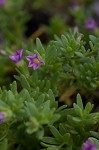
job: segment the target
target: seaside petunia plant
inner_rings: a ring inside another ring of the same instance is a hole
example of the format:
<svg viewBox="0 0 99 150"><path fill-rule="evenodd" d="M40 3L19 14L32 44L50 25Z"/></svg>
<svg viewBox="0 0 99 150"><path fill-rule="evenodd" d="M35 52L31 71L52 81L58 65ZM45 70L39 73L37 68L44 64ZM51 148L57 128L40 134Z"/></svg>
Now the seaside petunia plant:
<svg viewBox="0 0 99 150"><path fill-rule="evenodd" d="M35 48L31 43L25 44L24 43L21 49L17 50L9 56L9 60L12 61L15 65L17 73L15 75L14 73L15 81L11 84L9 90L4 87L0 89L0 117L1 121L0 126L0 150L34 150L32 149L41 150L89 150L89 148L94 148L94 150L99 150L99 112L90 101L95 94L99 87L99 38L92 35L90 35L90 40L87 47L82 35L83 34L71 32L70 33L66 33L60 37L56 36L54 40L50 41L47 46L43 46L40 40L37 37ZM64 101L64 104L60 105L60 101ZM16 64L22 62L21 66ZM89 102L84 102L87 98ZM75 94L76 98L72 96ZM96 98L99 99L98 95Z"/></svg>

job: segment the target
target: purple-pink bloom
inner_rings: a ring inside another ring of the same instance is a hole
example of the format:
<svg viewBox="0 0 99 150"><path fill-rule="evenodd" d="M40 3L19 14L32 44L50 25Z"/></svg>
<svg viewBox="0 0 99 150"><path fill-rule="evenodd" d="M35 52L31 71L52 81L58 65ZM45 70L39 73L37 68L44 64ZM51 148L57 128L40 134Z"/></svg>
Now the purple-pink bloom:
<svg viewBox="0 0 99 150"><path fill-rule="evenodd" d="M6 4L6 0L0 0L0 5L2 6Z"/></svg>
<svg viewBox="0 0 99 150"><path fill-rule="evenodd" d="M96 150L96 146L95 143L94 143L90 140L88 139L83 145L81 150Z"/></svg>
<svg viewBox="0 0 99 150"><path fill-rule="evenodd" d="M22 60L23 50L24 49L19 49L21 50L16 50L14 53L14 55L10 55L9 58L16 63L17 63Z"/></svg>
<svg viewBox="0 0 99 150"><path fill-rule="evenodd" d="M91 30L95 30L97 26L96 21L95 22L94 18L91 17L89 18L85 21L85 28Z"/></svg>
<svg viewBox="0 0 99 150"><path fill-rule="evenodd" d="M3 122L3 120L5 116L6 115L2 112L0 112L0 124L4 123Z"/></svg>
<svg viewBox="0 0 99 150"><path fill-rule="evenodd" d="M28 68L29 67L33 67L35 71L37 69L38 69L39 66L44 64L44 61L39 58L38 54L35 54L31 56L26 56L26 58L29 62Z"/></svg>

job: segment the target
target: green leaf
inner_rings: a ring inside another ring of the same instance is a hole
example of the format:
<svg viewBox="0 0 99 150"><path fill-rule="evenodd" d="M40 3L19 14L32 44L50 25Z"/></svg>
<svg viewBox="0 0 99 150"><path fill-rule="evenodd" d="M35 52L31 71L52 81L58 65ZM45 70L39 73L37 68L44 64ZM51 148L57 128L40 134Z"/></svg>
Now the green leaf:
<svg viewBox="0 0 99 150"><path fill-rule="evenodd" d="M94 137L99 139L99 133L94 131L90 131L91 136L95 136Z"/></svg>
<svg viewBox="0 0 99 150"><path fill-rule="evenodd" d="M84 55L80 52L75 52L76 56L80 57L84 57Z"/></svg>
<svg viewBox="0 0 99 150"><path fill-rule="evenodd" d="M68 42L68 40L65 35L62 35L61 38L65 48L66 46L67 48Z"/></svg>
<svg viewBox="0 0 99 150"><path fill-rule="evenodd" d="M81 123L81 119L76 117L72 117L72 120L76 123Z"/></svg>
<svg viewBox="0 0 99 150"><path fill-rule="evenodd" d="M17 85L15 80L11 85L10 83L11 92L12 90L13 94L17 95Z"/></svg>
<svg viewBox="0 0 99 150"><path fill-rule="evenodd" d="M61 110L60 114L62 114L60 115L64 117L65 116L66 118L67 115L71 115L75 114L74 108L69 108Z"/></svg>
<svg viewBox="0 0 99 150"><path fill-rule="evenodd" d="M82 117L83 115L82 110L78 105L74 103L73 106L75 111L78 116Z"/></svg>
<svg viewBox="0 0 99 150"><path fill-rule="evenodd" d="M59 125L59 130L62 135L65 135L63 134L67 131L66 130L63 124L61 122Z"/></svg>
<svg viewBox="0 0 99 150"><path fill-rule="evenodd" d="M85 110L88 114L89 113L91 112L94 105L93 105L89 102L88 102L85 107L85 108L84 112Z"/></svg>
<svg viewBox="0 0 99 150"><path fill-rule="evenodd" d="M42 129L37 131L36 135L37 139L41 140L43 138L44 134L44 129L42 127Z"/></svg>
<svg viewBox="0 0 99 150"><path fill-rule="evenodd" d="M49 147L50 145L51 144L47 144L43 142L41 142L41 145L45 147Z"/></svg>
<svg viewBox="0 0 99 150"><path fill-rule="evenodd" d="M56 47L54 46L56 45L48 45L48 47L46 49L46 53L45 58L46 64L49 64L47 65L52 64L53 64L53 61L54 63L57 57L57 53L58 55Z"/></svg>
<svg viewBox="0 0 99 150"><path fill-rule="evenodd" d="M46 116L46 113L48 113L50 109L50 100L46 100L48 101L44 102L42 106L43 106L43 112Z"/></svg>
<svg viewBox="0 0 99 150"><path fill-rule="evenodd" d="M15 100L15 97L13 93L11 93L13 92L9 90L7 96L8 100L11 102Z"/></svg>
<svg viewBox="0 0 99 150"><path fill-rule="evenodd" d="M60 114L54 114L52 119L49 124L50 125L51 125L57 121L59 120L60 116Z"/></svg>
<svg viewBox="0 0 99 150"><path fill-rule="evenodd" d="M57 145L58 143L55 138L51 137L45 137L41 140L44 142L50 144Z"/></svg>
<svg viewBox="0 0 99 150"><path fill-rule="evenodd" d="M38 108L41 104L41 107L44 102L45 96L45 94L41 94L37 99L36 101L36 105Z"/></svg>
<svg viewBox="0 0 99 150"><path fill-rule="evenodd" d="M0 141L0 150L8 150L8 141L6 137L1 143Z"/></svg>
<svg viewBox="0 0 99 150"><path fill-rule="evenodd" d="M94 37L96 36L90 35L89 36L90 39L94 44L99 43L99 38Z"/></svg>
<svg viewBox="0 0 99 150"><path fill-rule="evenodd" d="M62 136L59 132L54 126L50 125L49 127L50 127L51 132L59 143L60 142L62 141Z"/></svg>
<svg viewBox="0 0 99 150"><path fill-rule="evenodd" d="M84 106L83 108L83 104L80 94L77 94L77 104L83 111Z"/></svg>
<svg viewBox="0 0 99 150"><path fill-rule="evenodd" d="M92 42L93 41L89 41L89 44L92 50L94 50L94 46Z"/></svg>
<svg viewBox="0 0 99 150"><path fill-rule="evenodd" d="M53 145L49 147L48 146L47 150L58 150L60 149L56 146Z"/></svg>
<svg viewBox="0 0 99 150"><path fill-rule="evenodd" d="M30 86L25 76L22 74L20 77L21 81L20 79L22 87L28 90L28 91L32 91L31 90Z"/></svg>
<svg viewBox="0 0 99 150"><path fill-rule="evenodd" d="M55 42L57 46L58 43L60 46L63 46L63 44L60 38L56 35L54 35L56 41L57 39L57 42Z"/></svg>
<svg viewBox="0 0 99 150"><path fill-rule="evenodd" d="M26 49L26 53L29 55L33 55L33 52L31 52L27 50Z"/></svg>
<svg viewBox="0 0 99 150"><path fill-rule="evenodd" d="M29 102L25 102L25 103L27 107L27 109L30 113L32 118L33 117L38 117L39 116L39 112L37 108L33 103Z"/></svg>
<svg viewBox="0 0 99 150"><path fill-rule="evenodd" d="M70 145L70 141L71 143L70 138L70 134L69 133L65 133L63 137L64 142L68 145Z"/></svg>
<svg viewBox="0 0 99 150"><path fill-rule="evenodd" d="M66 109L67 105L62 105L64 106L61 106L55 111L59 112L65 109Z"/></svg>
<svg viewBox="0 0 99 150"><path fill-rule="evenodd" d="M37 48L38 51L41 56L43 55L45 51L41 42L39 38L36 38L36 42Z"/></svg>
<svg viewBox="0 0 99 150"><path fill-rule="evenodd" d="M51 107L53 107L57 108L58 105L56 101L55 100L54 94L53 93L51 89L50 88L48 92L50 101Z"/></svg>

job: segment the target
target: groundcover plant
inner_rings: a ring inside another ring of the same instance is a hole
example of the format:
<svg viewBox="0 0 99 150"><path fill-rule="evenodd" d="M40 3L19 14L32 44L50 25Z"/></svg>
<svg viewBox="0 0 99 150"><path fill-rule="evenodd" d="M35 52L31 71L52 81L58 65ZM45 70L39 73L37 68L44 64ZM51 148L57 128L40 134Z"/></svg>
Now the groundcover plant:
<svg viewBox="0 0 99 150"><path fill-rule="evenodd" d="M49 150L99 150L99 111L93 111L94 105L89 102L85 105L82 98L81 99L80 93L83 93L88 96L93 96L94 92L99 89L99 38L92 35L89 36L89 43L83 42L82 34L78 33L74 33L70 32L60 36L62 37L55 36L55 39L49 42L47 46L43 46L38 37L36 40L36 45L35 49L31 44L25 44L18 50L8 56L11 62L15 64L16 70L18 72L15 76L14 74L15 80L10 86L10 90L4 87L0 89L0 150L38 150L42 149ZM65 104L61 106L58 105L58 101L55 99L69 99L71 95L65 95L68 89L71 91L72 88L77 93L76 98L76 102L73 103L73 106L69 107ZM17 83L21 86L19 90L17 87Z"/></svg>

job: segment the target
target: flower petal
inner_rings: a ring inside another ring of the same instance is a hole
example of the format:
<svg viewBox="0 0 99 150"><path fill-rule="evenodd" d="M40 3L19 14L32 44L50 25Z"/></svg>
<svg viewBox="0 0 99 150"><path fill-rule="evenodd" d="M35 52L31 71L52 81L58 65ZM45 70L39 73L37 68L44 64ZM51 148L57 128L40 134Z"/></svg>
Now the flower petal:
<svg viewBox="0 0 99 150"><path fill-rule="evenodd" d="M9 57L12 61L16 61L16 60L15 56L11 55Z"/></svg>
<svg viewBox="0 0 99 150"><path fill-rule="evenodd" d="M40 64L44 64L44 61L40 59Z"/></svg>
<svg viewBox="0 0 99 150"><path fill-rule="evenodd" d="M37 68L41 65L34 63L33 66L34 70L39 69Z"/></svg>
<svg viewBox="0 0 99 150"><path fill-rule="evenodd" d="M32 61L33 60L33 56L26 56L26 58L28 61Z"/></svg>
<svg viewBox="0 0 99 150"><path fill-rule="evenodd" d="M95 143L94 143L90 140L88 139L83 145L81 150L96 150L96 146Z"/></svg>
<svg viewBox="0 0 99 150"><path fill-rule="evenodd" d="M35 58L39 59L38 58L38 54L36 54L32 55L33 60Z"/></svg>
<svg viewBox="0 0 99 150"><path fill-rule="evenodd" d="M23 49L21 49L19 55L20 61L22 59L23 51Z"/></svg>
<svg viewBox="0 0 99 150"><path fill-rule="evenodd" d="M3 119L5 116L6 115L2 112L0 112L0 119Z"/></svg>
<svg viewBox="0 0 99 150"><path fill-rule="evenodd" d="M33 67L34 64L31 62L30 61L28 67Z"/></svg>

